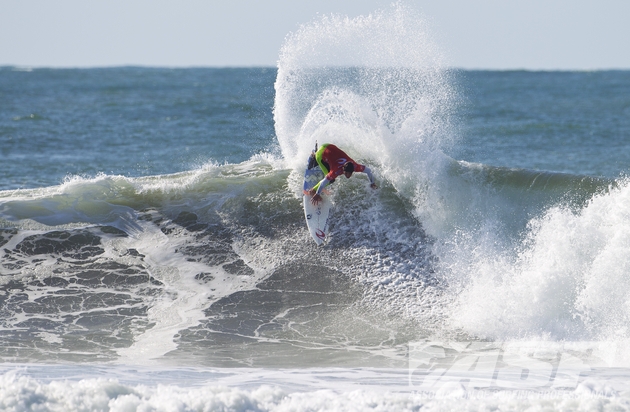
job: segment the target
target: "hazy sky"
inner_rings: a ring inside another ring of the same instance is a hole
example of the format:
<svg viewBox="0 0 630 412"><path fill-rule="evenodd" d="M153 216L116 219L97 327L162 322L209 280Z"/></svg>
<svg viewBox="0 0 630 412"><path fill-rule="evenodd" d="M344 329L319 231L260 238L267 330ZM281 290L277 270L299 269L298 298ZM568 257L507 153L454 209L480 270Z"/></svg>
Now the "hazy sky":
<svg viewBox="0 0 630 412"><path fill-rule="evenodd" d="M184 66L275 66L285 36L302 24L311 22L320 14L340 14L354 17L388 7L392 0L46 0L0 0L0 65L71 67L138 65L179 67ZM420 11L431 24L433 34L451 66L465 68L510 69L583 69L630 68L630 0L408 0L407 4Z"/></svg>

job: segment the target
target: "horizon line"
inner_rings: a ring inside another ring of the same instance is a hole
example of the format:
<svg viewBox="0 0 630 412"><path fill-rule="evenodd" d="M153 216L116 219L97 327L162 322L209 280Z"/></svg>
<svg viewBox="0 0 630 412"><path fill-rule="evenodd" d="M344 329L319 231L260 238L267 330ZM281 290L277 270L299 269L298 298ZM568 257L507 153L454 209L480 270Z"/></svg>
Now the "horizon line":
<svg viewBox="0 0 630 412"><path fill-rule="evenodd" d="M144 69L162 69L175 70L198 69L268 69L277 70L279 67L272 65L172 65L119 64L105 65L32 65L10 64L0 64L0 69L4 70L9 69L16 71L51 70L77 70L131 68ZM585 72L608 71L630 71L630 67L573 68L536 68L518 67L496 68L470 67L446 66L442 69L449 71L514 71L541 72ZM331 67L361 67L359 66L328 66Z"/></svg>

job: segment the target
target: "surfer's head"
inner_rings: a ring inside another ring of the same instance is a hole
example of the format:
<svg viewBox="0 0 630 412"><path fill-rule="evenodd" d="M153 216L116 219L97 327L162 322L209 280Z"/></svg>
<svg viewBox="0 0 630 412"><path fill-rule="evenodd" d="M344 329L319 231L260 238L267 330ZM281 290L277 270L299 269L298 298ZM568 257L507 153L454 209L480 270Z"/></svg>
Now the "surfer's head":
<svg viewBox="0 0 630 412"><path fill-rule="evenodd" d="M351 162L346 162L343 167L343 170L346 177L349 178L351 177L354 171L354 164Z"/></svg>

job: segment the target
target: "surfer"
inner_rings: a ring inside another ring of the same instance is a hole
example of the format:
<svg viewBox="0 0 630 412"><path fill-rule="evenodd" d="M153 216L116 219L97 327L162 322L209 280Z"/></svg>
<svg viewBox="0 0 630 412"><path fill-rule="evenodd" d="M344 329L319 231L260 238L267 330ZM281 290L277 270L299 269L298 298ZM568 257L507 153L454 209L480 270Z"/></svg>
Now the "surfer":
<svg viewBox="0 0 630 412"><path fill-rule="evenodd" d="M311 202L315 205L322 201L321 192L326 186L334 182L337 177L343 174L348 178L352 177L353 172L361 172L367 174L370 182L370 186L373 190L377 188L372 172L367 166L357 163L344 152L333 144L324 144L311 156L316 161L326 176L310 190L309 195L312 195ZM310 158L309 164L313 161Z"/></svg>

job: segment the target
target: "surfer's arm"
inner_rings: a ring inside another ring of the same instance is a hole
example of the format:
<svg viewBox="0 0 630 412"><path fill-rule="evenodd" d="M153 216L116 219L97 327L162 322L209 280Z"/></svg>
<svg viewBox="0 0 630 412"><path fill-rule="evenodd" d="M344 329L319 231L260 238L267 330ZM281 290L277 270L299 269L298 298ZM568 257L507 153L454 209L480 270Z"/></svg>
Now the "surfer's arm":
<svg viewBox="0 0 630 412"><path fill-rule="evenodd" d="M364 173L367 175L371 185L375 184L375 180L371 170L369 167L365 166L363 172Z"/></svg>
<svg viewBox="0 0 630 412"><path fill-rule="evenodd" d="M320 195L322 191L330 182L327 177L326 175L314 188L315 189L316 189L315 195Z"/></svg>
<svg viewBox="0 0 630 412"><path fill-rule="evenodd" d="M377 189L377 186L375 182L375 179L372 172L370 168L366 166L362 166L363 170L361 171L366 174L370 182L370 187L373 189Z"/></svg>

